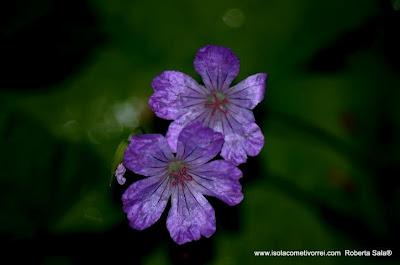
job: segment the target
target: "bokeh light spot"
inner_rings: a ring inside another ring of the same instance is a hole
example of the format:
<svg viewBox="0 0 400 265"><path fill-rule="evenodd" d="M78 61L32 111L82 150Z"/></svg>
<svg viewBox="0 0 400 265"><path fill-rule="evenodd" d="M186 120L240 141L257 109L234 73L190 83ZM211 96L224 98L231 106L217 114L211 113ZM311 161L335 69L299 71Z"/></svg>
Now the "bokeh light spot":
<svg viewBox="0 0 400 265"><path fill-rule="evenodd" d="M224 15L222 19L225 24L230 27L235 28L241 27L243 25L245 18L245 16L242 10L234 8L235 9L229 9Z"/></svg>

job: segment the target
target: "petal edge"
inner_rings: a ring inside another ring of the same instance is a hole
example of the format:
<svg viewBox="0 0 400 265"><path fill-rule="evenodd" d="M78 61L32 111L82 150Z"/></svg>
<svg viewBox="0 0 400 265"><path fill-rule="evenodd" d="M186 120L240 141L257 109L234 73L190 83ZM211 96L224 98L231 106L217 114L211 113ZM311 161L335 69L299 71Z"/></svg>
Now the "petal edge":
<svg viewBox="0 0 400 265"><path fill-rule="evenodd" d="M229 86L239 73L240 65L239 59L237 57L232 51L231 49L220 46L211 45L207 45L199 49L195 57L194 61L194 65L195 69L201 76L205 85L209 89L224 90L229 88Z"/></svg>

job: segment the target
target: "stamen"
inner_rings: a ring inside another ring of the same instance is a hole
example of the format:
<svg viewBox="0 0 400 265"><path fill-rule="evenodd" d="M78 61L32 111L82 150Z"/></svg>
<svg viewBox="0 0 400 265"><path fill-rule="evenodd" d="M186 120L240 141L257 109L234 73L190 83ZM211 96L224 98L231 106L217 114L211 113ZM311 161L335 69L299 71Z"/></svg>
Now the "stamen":
<svg viewBox="0 0 400 265"><path fill-rule="evenodd" d="M172 186L177 186L175 185L180 184L182 187L186 181L190 181L193 179L191 175L187 172L187 169L185 165L182 161L173 161L169 163L168 168L168 173L172 180L171 182Z"/></svg>
<svg viewBox="0 0 400 265"><path fill-rule="evenodd" d="M212 113L210 114L214 115L217 110L222 112L226 114L228 109L227 108L228 99L227 99L226 95L222 93L217 91L213 91L208 97L205 106L212 109Z"/></svg>

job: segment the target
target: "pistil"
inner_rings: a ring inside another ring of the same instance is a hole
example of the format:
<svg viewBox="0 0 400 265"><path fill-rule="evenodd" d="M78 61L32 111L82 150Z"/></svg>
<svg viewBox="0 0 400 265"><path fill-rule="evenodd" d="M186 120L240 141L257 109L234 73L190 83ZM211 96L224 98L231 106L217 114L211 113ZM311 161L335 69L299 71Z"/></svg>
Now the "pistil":
<svg viewBox="0 0 400 265"><path fill-rule="evenodd" d="M227 112L226 103L227 105L228 101L227 96L222 93L213 91L208 97L205 106L212 109L212 115L214 115L217 110L222 112L225 113Z"/></svg>
<svg viewBox="0 0 400 265"><path fill-rule="evenodd" d="M173 161L169 163L168 168L168 173L169 175L172 179L171 183L174 187L175 186L179 183L182 187L186 181L188 181L192 180L192 175L188 174L187 169L185 165L182 161Z"/></svg>

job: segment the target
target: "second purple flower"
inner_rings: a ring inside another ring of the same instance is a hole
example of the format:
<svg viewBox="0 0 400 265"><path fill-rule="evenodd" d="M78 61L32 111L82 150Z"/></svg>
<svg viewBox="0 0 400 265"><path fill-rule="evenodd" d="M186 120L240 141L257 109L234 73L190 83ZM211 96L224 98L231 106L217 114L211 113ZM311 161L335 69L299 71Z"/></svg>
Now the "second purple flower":
<svg viewBox="0 0 400 265"><path fill-rule="evenodd" d="M125 152L123 165L135 173L147 177L132 184L122 195L123 206L132 227L138 230L142 230L152 225L159 219L171 197L171 206L167 220L167 227L174 241L181 244L198 239L202 236L209 237L216 231L214 210L203 195L215 196L229 205L237 205L243 198L239 181L243 173L235 166L224 160L215 160L210 162L220 151L224 140L221 134L203 126L197 121L184 128L178 138L176 155L173 154L165 138L159 134L148 134L133 136L129 145Z"/></svg>

